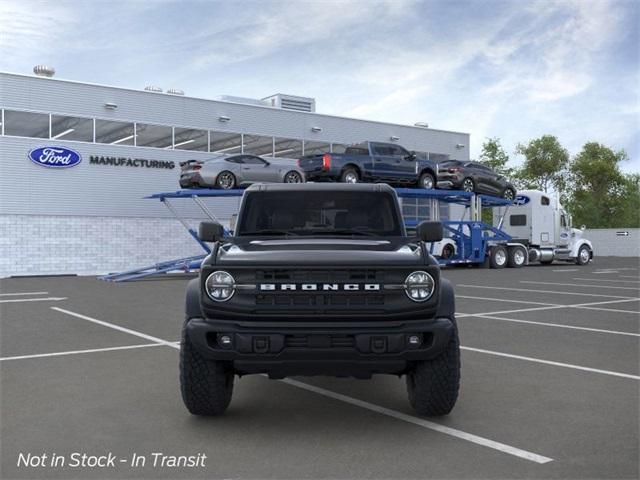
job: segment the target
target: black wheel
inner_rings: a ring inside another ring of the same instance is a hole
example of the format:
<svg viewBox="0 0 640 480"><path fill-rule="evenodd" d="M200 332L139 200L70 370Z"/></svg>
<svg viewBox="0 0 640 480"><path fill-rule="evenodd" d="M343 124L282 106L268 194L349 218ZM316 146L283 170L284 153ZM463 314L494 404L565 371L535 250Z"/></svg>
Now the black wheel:
<svg viewBox="0 0 640 480"><path fill-rule="evenodd" d="M430 416L437 416L449 414L457 401L460 381L460 351L457 327L454 321L454 326L451 337L444 352L432 360L416 362L413 367L407 374L406 382L409 400L412 407L420 414Z"/></svg>
<svg viewBox="0 0 640 480"><path fill-rule="evenodd" d="M420 176L418 184L419 188L428 189L434 189L436 186L435 178L434 177L431 173L425 172Z"/></svg>
<svg viewBox="0 0 640 480"><path fill-rule="evenodd" d="M448 244L444 245L442 250L441 257L443 259L449 259L453 257L455 253L455 249L452 244Z"/></svg>
<svg viewBox="0 0 640 480"><path fill-rule="evenodd" d="M512 188L508 187L504 190L503 195L503 197L504 199L513 201L515 198L515 192Z"/></svg>
<svg viewBox="0 0 640 480"><path fill-rule="evenodd" d="M346 183L358 183L360 179L357 171L353 168L346 168L342 173L340 179L341 182Z"/></svg>
<svg viewBox="0 0 640 480"><path fill-rule="evenodd" d="M514 247L508 247L508 253L507 266L511 268L519 268L525 265L527 257L527 253L525 249L521 247L516 246Z"/></svg>
<svg viewBox="0 0 640 480"><path fill-rule="evenodd" d="M468 177L463 180L461 187L463 191L468 192L474 192L475 190L475 185L473 179L472 179Z"/></svg>
<svg viewBox="0 0 640 480"><path fill-rule="evenodd" d="M492 247L491 246L489 262L490 268L498 269L503 268L506 266L508 259L508 255L507 250L504 246L500 245L496 245Z"/></svg>
<svg viewBox="0 0 640 480"><path fill-rule="evenodd" d="M293 170L288 172L287 172L285 176L284 177L284 183L301 183L303 182L302 175L298 172Z"/></svg>
<svg viewBox="0 0 640 480"><path fill-rule="evenodd" d="M236 179L233 173L228 171L224 171L219 173L216 180L216 184L218 188L225 189L233 189L236 184Z"/></svg>
<svg viewBox="0 0 640 480"><path fill-rule="evenodd" d="M587 245L583 245L578 249L578 254L576 258L576 264L581 265L585 265L590 262L591 256L591 252L588 246Z"/></svg>
<svg viewBox="0 0 640 480"><path fill-rule="evenodd" d="M225 411L231 400L233 389L234 373L229 363L206 359L198 352L191 342L186 331L186 321L182 333L180 356L180 382L183 401L189 412L195 415L220 415Z"/></svg>

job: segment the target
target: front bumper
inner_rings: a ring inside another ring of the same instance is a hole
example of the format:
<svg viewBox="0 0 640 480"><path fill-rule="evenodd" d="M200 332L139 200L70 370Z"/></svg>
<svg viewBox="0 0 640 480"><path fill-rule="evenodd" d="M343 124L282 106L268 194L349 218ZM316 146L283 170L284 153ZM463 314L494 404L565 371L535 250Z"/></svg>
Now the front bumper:
<svg viewBox="0 0 640 480"><path fill-rule="evenodd" d="M240 374L265 373L274 378L281 378L293 375L322 375L349 376L366 378L375 373L403 374L408 368L410 362L430 359L440 354L445 348L455 327L450 318L386 322L383 326L378 322L328 322L324 323L292 322L242 322L191 318L187 324L187 333L191 341L202 355L211 359L233 362L235 371ZM232 340L230 345L223 345L221 339L224 335ZM409 344L409 337L418 337L419 344Z"/></svg>

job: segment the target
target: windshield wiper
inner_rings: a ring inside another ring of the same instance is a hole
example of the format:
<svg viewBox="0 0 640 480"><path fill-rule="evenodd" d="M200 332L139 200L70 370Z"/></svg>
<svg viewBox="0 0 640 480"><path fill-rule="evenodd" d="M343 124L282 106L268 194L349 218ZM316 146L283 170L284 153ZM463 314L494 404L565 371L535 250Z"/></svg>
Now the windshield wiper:
<svg viewBox="0 0 640 480"><path fill-rule="evenodd" d="M271 229L263 229L259 230L244 232L240 232L240 236L263 235L298 235L297 233L285 230Z"/></svg>

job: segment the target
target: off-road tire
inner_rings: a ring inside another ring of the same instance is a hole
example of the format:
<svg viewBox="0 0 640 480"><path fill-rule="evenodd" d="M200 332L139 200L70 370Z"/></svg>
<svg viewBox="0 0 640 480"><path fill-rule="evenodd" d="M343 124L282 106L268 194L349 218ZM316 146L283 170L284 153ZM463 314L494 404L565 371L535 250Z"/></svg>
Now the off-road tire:
<svg viewBox="0 0 640 480"><path fill-rule="evenodd" d="M508 261L508 254L507 250L504 246L500 245L496 245L491 247L489 257L489 264L490 268L497 269L503 268L507 265ZM501 263L502 258L501 255L504 255L504 262Z"/></svg>
<svg viewBox="0 0 640 480"><path fill-rule="evenodd" d="M507 266L510 268L518 268L522 267L526 264L528 252L524 248L515 246L517 247L508 247L508 253ZM517 260L516 257L518 250L522 253L523 257L521 262L518 262L518 258Z"/></svg>
<svg viewBox="0 0 640 480"><path fill-rule="evenodd" d="M227 409L232 397L234 377L234 373L229 363L220 361L206 359L198 352L188 336L186 329L187 322L183 325L180 353L180 382L183 401L189 412L195 415L220 415Z"/></svg>
<svg viewBox="0 0 640 480"><path fill-rule="evenodd" d="M345 183L356 183L360 182L360 178L359 174L357 170L351 167L348 167L342 171L340 178L340 182ZM351 181L347 181L350 176L355 176L355 182Z"/></svg>
<svg viewBox="0 0 640 480"><path fill-rule="evenodd" d="M437 357L431 360L416 362L406 376L407 391L410 404L419 414L429 416L439 416L449 414L457 401L460 382L460 351L457 327L454 320L454 326L451 337L445 350Z"/></svg>
<svg viewBox="0 0 640 480"><path fill-rule="evenodd" d="M424 172L426 173L422 173L419 179L418 184L419 188L426 189L435 189L436 187L436 180L433 174L432 174L428 172ZM428 184L432 185L428 188L427 186Z"/></svg>

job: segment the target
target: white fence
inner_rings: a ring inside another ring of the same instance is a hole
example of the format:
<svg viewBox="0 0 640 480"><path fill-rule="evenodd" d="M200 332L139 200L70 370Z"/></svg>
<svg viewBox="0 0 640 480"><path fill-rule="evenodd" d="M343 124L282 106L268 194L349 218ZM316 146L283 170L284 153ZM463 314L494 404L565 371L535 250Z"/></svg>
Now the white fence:
<svg viewBox="0 0 640 480"><path fill-rule="evenodd" d="M640 257L640 229L628 228L619 228L615 229L587 229L583 237L593 242L594 252L594 256Z"/></svg>

